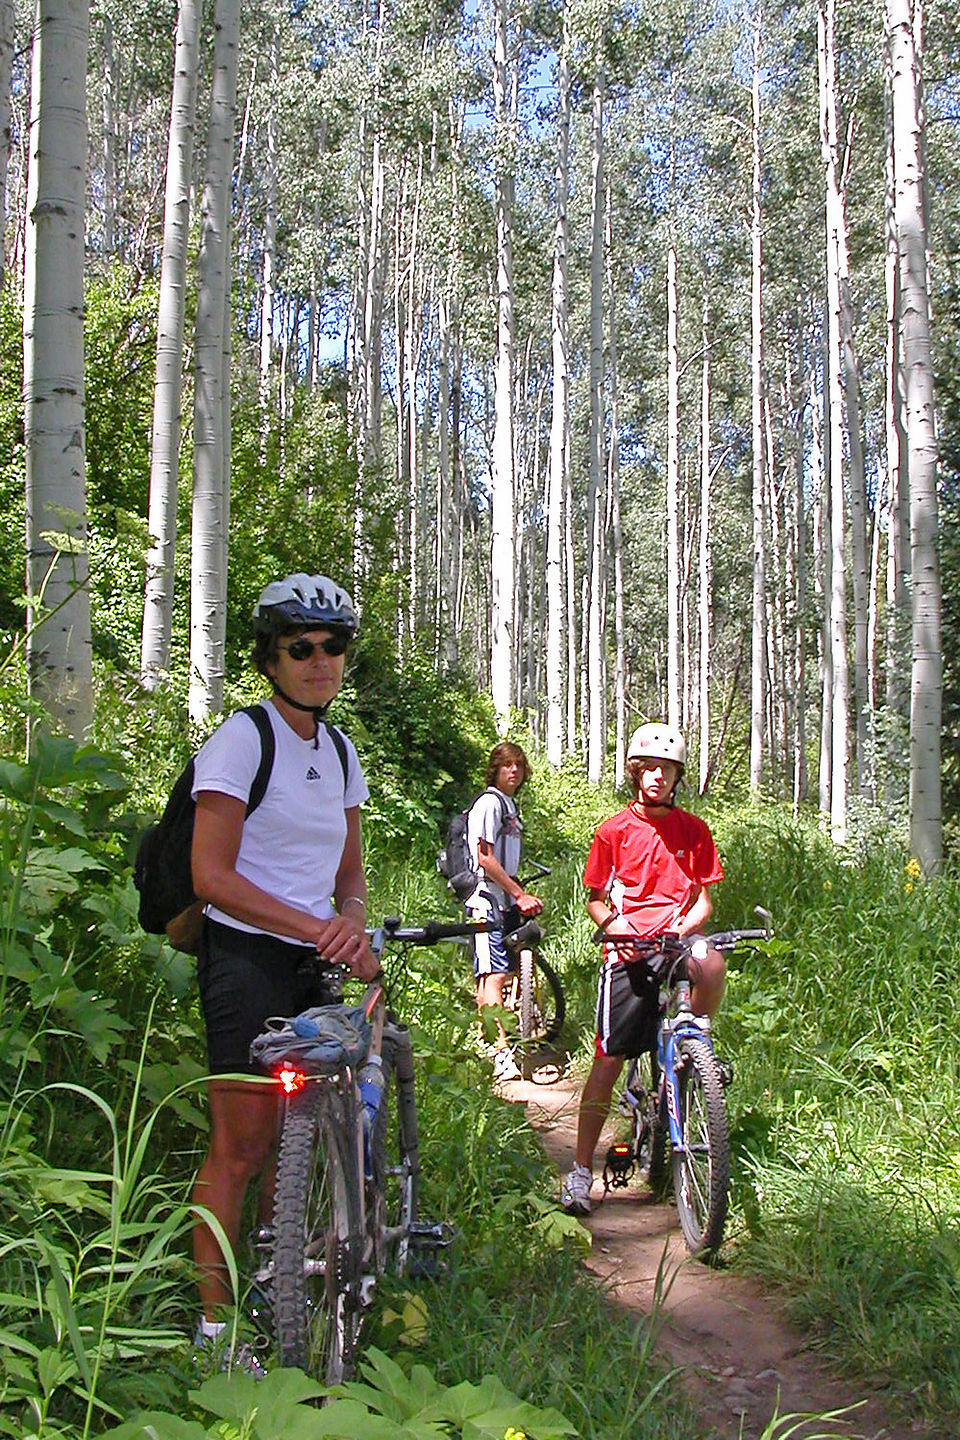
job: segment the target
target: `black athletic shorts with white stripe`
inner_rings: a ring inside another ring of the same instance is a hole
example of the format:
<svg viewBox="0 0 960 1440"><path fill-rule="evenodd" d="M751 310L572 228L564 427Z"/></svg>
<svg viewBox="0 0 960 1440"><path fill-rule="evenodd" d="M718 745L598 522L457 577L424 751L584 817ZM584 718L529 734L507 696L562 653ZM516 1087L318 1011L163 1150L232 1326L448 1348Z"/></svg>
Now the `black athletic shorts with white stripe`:
<svg viewBox="0 0 960 1440"><path fill-rule="evenodd" d="M611 959L603 963L599 976L596 1021L595 1053L599 1056L616 1056L635 1057L651 1051L656 1042L658 983L649 973L645 964Z"/></svg>
<svg viewBox="0 0 960 1440"><path fill-rule="evenodd" d="M262 1031L268 1016L295 1016L315 1001L315 985L311 965L316 959L316 947L295 944L265 933L251 933L205 918L198 956L198 980L206 1033L210 1074L260 1073L250 1062L250 1042Z"/></svg>

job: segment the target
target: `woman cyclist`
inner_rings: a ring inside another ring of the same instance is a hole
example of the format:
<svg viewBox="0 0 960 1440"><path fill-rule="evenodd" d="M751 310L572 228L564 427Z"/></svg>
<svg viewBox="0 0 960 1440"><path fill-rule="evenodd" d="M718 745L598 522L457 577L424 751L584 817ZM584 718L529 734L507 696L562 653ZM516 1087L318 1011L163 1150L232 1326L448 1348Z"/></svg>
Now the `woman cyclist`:
<svg viewBox="0 0 960 1440"><path fill-rule="evenodd" d="M196 802L192 863L195 892L205 905L198 971L211 1077L208 1088L211 1129L208 1151L198 1174L192 1202L216 1217L235 1251L247 1185L261 1174L260 1216L269 1221L277 1101L273 1089L220 1077L251 1071L248 1048L269 1015L295 1015L310 1003L308 964L318 954L368 980L378 969L364 933L367 891L362 859L359 807L369 795L355 750L346 737L346 773L323 717L342 684L346 650L358 631L359 617L347 592L324 575L295 574L266 586L255 609L253 663L273 689L264 706L274 733L275 757L263 801L247 819L247 799L262 755L259 734L248 714L235 713L218 728L196 756L193 794ZM216 1347L233 1297L223 1253L213 1230L201 1217L193 1236L202 1313L195 1340L200 1347ZM232 1361L255 1373L263 1371L246 1346Z"/></svg>

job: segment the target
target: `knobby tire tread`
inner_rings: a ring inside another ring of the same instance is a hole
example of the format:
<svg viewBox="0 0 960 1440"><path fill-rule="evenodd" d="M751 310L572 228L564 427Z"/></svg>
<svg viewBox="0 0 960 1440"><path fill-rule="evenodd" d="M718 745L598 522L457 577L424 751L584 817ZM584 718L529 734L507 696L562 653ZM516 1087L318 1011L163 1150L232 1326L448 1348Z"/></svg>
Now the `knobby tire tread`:
<svg viewBox="0 0 960 1440"><path fill-rule="evenodd" d="M339 1092L329 1085L310 1083L287 1103L277 1159L274 1210L275 1245L274 1252L275 1328L278 1352L282 1366L298 1366L321 1381L334 1384L350 1377L355 1366L355 1344L360 1322L360 1191L358 1121L352 1088ZM323 1258L325 1274L307 1275L305 1265Z"/></svg>
<svg viewBox="0 0 960 1440"><path fill-rule="evenodd" d="M708 1257L718 1250L722 1242L728 1207L730 1171L730 1148L723 1082L713 1051L705 1041L686 1036L678 1044L678 1076L684 1145L705 1143L708 1151L706 1161L675 1151L672 1156L674 1189L681 1227L688 1250ZM700 1134L690 1134L691 1113ZM697 1180L700 1186L685 1186L685 1180Z"/></svg>
<svg viewBox="0 0 960 1440"><path fill-rule="evenodd" d="M556 1040L560 1034L565 1016L565 997L560 980L553 968L539 953L525 948L519 954L519 1012L518 1016L521 1040L543 1044Z"/></svg>

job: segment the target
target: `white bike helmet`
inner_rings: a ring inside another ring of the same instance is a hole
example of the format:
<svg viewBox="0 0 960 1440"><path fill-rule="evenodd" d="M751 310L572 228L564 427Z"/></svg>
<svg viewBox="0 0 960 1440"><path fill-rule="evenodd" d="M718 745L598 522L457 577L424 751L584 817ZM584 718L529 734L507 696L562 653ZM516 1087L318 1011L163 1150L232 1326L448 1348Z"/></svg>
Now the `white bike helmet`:
<svg viewBox="0 0 960 1440"><path fill-rule="evenodd" d="M640 726L634 732L630 740L626 754L626 759L657 759L671 761L679 766L683 771L686 761L686 747L682 733L661 722L652 722Z"/></svg>
<svg viewBox="0 0 960 1440"><path fill-rule="evenodd" d="M337 627L354 637L359 627L359 617L349 594L334 581L325 576L296 573L265 586L252 615L257 633L272 633L298 626Z"/></svg>

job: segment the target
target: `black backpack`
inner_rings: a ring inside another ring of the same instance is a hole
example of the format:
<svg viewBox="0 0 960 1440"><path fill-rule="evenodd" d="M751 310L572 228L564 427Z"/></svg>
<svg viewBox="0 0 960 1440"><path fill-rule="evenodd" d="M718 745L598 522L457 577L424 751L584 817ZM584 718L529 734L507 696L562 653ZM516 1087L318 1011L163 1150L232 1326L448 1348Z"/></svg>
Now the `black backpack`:
<svg viewBox="0 0 960 1440"><path fill-rule="evenodd" d="M191 867L195 804L192 795L195 763L191 757L176 781L160 820L145 831L139 842L134 862L134 884L140 895L138 914L139 923L146 932L166 936L177 949L195 954L202 918L202 906L194 893ZM254 812L263 799L272 770L275 753L275 738L270 720L263 706L258 704L242 709L256 724L261 744L261 758L251 788L246 811L247 817ZM346 785L348 773L347 751L343 735L334 725L324 722L336 749Z"/></svg>
<svg viewBox="0 0 960 1440"><path fill-rule="evenodd" d="M467 843L467 830L469 814L477 800L485 793L496 794L501 806L501 832L510 812L503 794L493 787L488 787L479 793L465 810L456 813L449 821L445 843L438 853L436 863L438 872L446 878L449 887L461 902L466 900L476 888L479 876Z"/></svg>

